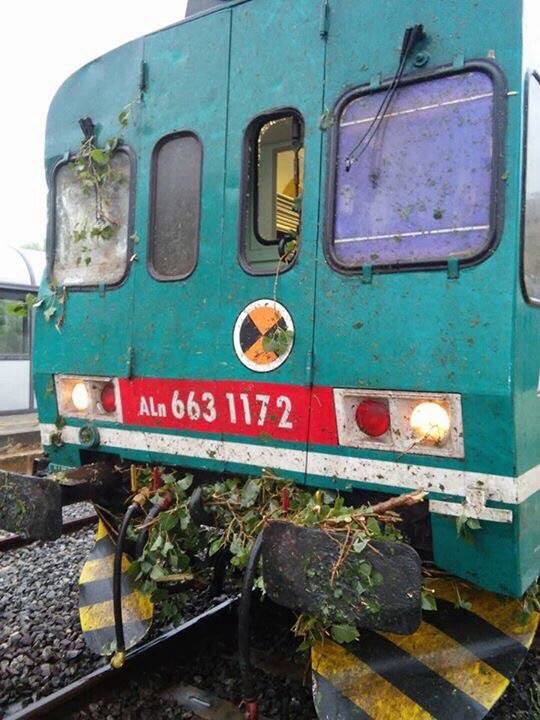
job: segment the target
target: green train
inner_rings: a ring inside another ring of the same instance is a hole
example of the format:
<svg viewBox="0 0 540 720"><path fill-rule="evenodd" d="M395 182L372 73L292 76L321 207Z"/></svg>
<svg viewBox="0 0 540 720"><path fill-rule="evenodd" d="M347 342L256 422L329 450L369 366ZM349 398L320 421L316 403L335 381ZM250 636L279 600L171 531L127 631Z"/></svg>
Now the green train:
<svg viewBox="0 0 540 720"><path fill-rule="evenodd" d="M48 115L45 158L49 190L48 267L36 313L34 379L43 443L50 469L65 470L104 461L181 467L202 475L253 476L263 467L309 487L339 490L358 501L420 490L428 493L414 517L418 543L440 569L477 587L472 610L456 609L452 626L443 609L406 640L379 636L355 652L329 645L313 652L315 706L320 718L482 718L500 695L533 639L538 617L519 626L500 597L520 598L540 575L540 55L532 0L190 0L185 20L116 49L77 71L58 90ZM472 519L482 526L470 544L455 530L457 518ZM97 167L104 177L99 194L86 174Z"/></svg>

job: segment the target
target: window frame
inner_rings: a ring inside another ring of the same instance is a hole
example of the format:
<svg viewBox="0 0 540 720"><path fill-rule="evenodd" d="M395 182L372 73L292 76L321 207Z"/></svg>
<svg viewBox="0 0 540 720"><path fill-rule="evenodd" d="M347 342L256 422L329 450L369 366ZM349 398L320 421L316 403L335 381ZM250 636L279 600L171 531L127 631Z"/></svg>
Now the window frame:
<svg viewBox="0 0 540 720"><path fill-rule="evenodd" d="M306 125L304 117L298 109L291 107L283 107L257 114L248 123L243 134L238 229L238 244L237 253L240 266L247 274L254 276L276 276L276 269L270 270L257 270L248 262L246 253L247 237L247 232L252 232L258 242L267 246L278 245L260 237L258 230L258 225L255 219L255 210L258 206L258 179L257 164L253 162L254 155L252 149L262 127L270 121L285 118L294 115L301 121L303 133L304 163L304 193L302 204L305 198L305 147ZM280 266L279 274L287 272L295 266L299 258L302 242L302 218L299 227L298 247L292 262ZM248 218L249 204L248 193L251 181L253 184L253 192L251 196L254 210L253 221L253 227L248 229Z"/></svg>
<svg viewBox="0 0 540 720"><path fill-rule="evenodd" d="M87 292L94 291L103 286L111 289L120 287L125 283L130 273L132 263L129 261L133 254L134 242L133 237L135 228L134 224L135 214L136 180L136 159L135 154L130 146L120 141L116 152L122 152L126 154L129 160L130 174L128 193L128 207L126 257L126 264L123 275L115 283L59 284L72 292ZM56 221L57 175L60 169L71 162L77 153L71 151L55 163L51 173L49 187L49 216L46 251L46 275L49 283L54 282L54 268L56 256L57 241L56 234Z"/></svg>
<svg viewBox="0 0 540 720"><path fill-rule="evenodd" d="M505 184L502 177L505 167L505 134L507 126L507 83L504 73L498 65L488 60L474 59L457 68L453 65L446 65L406 76L399 84L398 88L428 81L475 71L487 74L493 83L493 111L492 128L493 150L491 169L491 198L489 239L482 251L469 258L463 259L457 258L460 268L478 265L493 254L500 242L504 222ZM334 238L336 186L341 116L349 103L361 96L384 92L392 85L393 78L389 78L376 87L368 84L350 89L340 96L334 106L332 113L333 123L330 129L327 153L327 172L323 246L326 261L333 270L343 275L353 276L362 274L364 268L369 266L374 274L445 270L448 266L448 260L371 265L367 264L352 266L341 263L335 252Z"/></svg>
<svg viewBox="0 0 540 720"><path fill-rule="evenodd" d="M175 282L187 279L194 273L199 264L202 216L203 182L204 147L201 137L193 130L175 130L159 138L152 149L150 169L150 187L149 202L148 225L147 268L150 275L159 282ZM195 260L192 268L189 272L176 276L163 275L156 270L153 263L154 255L154 225L156 217L157 173L157 163L159 151L163 145L172 140L183 137L191 137L197 140L200 149L199 182L197 232L195 251Z"/></svg>
<svg viewBox="0 0 540 720"><path fill-rule="evenodd" d="M532 307L540 307L540 299L531 298L528 293L525 280L525 255L526 233L526 221L527 177L529 126L529 117L530 85L534 78L540 87L540 71L528 69L524 79L525 84L524 89L523 144L522 190L521 217L520 270L520 283L523 296L526 303Z"/></svg>

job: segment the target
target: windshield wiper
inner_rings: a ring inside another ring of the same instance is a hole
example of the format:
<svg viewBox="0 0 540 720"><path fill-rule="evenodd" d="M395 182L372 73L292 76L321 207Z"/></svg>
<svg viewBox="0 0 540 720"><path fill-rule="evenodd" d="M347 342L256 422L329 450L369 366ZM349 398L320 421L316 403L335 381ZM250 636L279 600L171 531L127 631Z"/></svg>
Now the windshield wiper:
<svg viewBox="0 0 540 720"><path fill-rule="evenodd" d="M416 44L426 36L422 24L407 28L404 35L398 68L376 114L365 133L345 159L345 168L348 173L353 164L358 161L369 146L388 110L391 104L403 75L408 57Z"/></svg>

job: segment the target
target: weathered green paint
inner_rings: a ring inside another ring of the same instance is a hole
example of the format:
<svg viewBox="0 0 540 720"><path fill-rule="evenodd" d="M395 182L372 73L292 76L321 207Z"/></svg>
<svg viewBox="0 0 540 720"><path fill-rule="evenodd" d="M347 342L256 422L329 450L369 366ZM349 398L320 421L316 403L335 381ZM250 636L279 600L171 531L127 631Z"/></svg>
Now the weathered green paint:
<svg viewBox="0 0 540 720"><path fill-rule="evenodd" d="M91 116L98 125L100 141L117 133L116 114L138 94L141 63L146 63L146 90L123 137L136 156L135 232L140 241L133 247L137 255L122 286L105 290L69 291L62 332L37 317L35 380L41 422L55 423L57 412L53 394L47 391L53 373L172 378L247 379L292 384L461 393L466 452L463 460L346 449L348 455L410 464L517 477L540 463L540 401L537 396L540 347L540 309L526 306L519 285L519 268L523 156L523 74L522 3L515 0L419 0L413 4L395 0L329 0L328 37L321 38L321 4L316 0L238 0L117 49L83 68L62 86L52 104L47 127L46 164L49 174L57 161L80 143L79 117ZM429 63L423 70L477 58L492 58L502 70L508 83L504 227L499 246L490 258L450 279L445 271L344 276L333 271L325 261L322 244L325 197L327 134L319 129L320 116L347 89L394 75L404 28L422 22L428 34ZM295 348L289 359L269 376L257 378L237 360L230 337L238 312L255 298L272 297L274 277L253 277L242 270L237 260L242 146L245 129L257 114L285 107L298 109L305 121L305 184L300 255L295 266L279 278L278 299L295 315ZM174 130L195 130L204 146L200 257L195 273L184 281L162 283L151 277L146 268L151 151L158 139ZM514 511L514 524L484 523L474 547L457 540L453 519L433 517L434 543L438 563L489 587L515 595L537 575L540 540L538 493ZM130 459L244 473L257 471L252 465L108 448ZM48 448L52 462L65 465L80 463L78 447ZM297 481L346 489L351 482L290 473ZM383 480L371 489L403 492ZM258 445L262 441L231 436L224 439ZM429 497L455 500L436 487ZM340 448L312 448L340 455Z"/></svg>
<svg viewBox="0 0 540 720"><path fill-rule="evenodd" d="M538 534L539 492L517 508L494 503L493 506L514 510L514 520L512 524L485 521L481 521L481 529L470 533L470 537L464 538L457 534L455 518L432 514L433 545L435 562L449 571L454 573L485 589L513 597L520 597L536 579L538 575L538 567L534 559L534 544L538 542Z"/></svg>

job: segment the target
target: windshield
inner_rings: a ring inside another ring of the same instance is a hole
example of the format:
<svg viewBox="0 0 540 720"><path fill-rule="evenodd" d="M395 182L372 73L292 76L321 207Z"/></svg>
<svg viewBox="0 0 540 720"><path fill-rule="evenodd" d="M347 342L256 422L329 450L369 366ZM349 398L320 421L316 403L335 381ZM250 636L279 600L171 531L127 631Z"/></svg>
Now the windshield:
<svg viewBox="0 0 540 720"><path fill-rule="evenodd" d="M373 124L387 90L366 94L352 99L344 108L340 118L334 206L333 253L339 264L351 268L367 265L398 265L440 262L452 258L467 259L479 254L491 241L493 141L493 82L488 73L473 71L417 82L400 88L369 143L349 167L347 159Z"/></svg>
<svg viewBox="0 0 540 720"><path fill-rule="evenodd" d="M107 180L101 185L98 197L93 186L82 181L73 163L66 163L59 167L55 175L55 252L53 274L55 282L61 285L82 285L113 284L119 282L125 274L127 266L130 182L130 159L126 152L120 151L115 154L111 161L111 171Z"/></svg>

